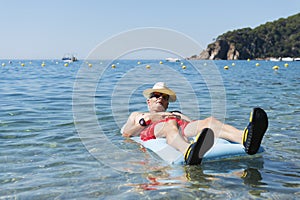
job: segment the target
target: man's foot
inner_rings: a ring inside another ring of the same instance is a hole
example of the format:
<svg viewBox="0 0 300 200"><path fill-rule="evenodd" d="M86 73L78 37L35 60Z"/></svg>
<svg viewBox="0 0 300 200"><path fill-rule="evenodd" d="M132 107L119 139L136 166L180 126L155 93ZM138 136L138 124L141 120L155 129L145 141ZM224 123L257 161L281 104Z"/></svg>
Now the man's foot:
<svg viewBox="0 0 300 200"><path fill-rule="evenodd" d="M250 120L249 124L245 129L243 135L243 144L245 148L245 152L251 155L256 154L260 146L262 139L268 127L268 118L266 113L263 109L259 108L254 108L250 115Z"/></svg>
<svg viewBox="0 0 300 200"><path fill-rule="evenodd" d="M214 134L212 130L208 128L204 128L201 133L198 134L194 142L190 145L185 154L184 158L187 165L196 165L201 164L202 159L205 153L213 146L214 142Z"/></svg>

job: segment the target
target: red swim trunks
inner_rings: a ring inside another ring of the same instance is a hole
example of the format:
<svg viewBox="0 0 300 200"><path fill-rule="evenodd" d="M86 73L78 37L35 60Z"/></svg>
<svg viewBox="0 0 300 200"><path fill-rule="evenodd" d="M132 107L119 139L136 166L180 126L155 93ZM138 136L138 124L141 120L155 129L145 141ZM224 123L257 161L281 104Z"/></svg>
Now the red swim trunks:
<svg viewBox="0 0 300 200"><path fill-rule="evenodd" d="M151 124L140 133L141 140L146 141L152 139L156 139L155 135L154 134L154 129L157 124L162 122L166 122L170 120L176 120L176 121L178 125L181 129L183 135L184 135L184 131L185 127L190 123L186 121L181 119L175 118L168 118L161 120L162 121L155 122Z"/></svg>

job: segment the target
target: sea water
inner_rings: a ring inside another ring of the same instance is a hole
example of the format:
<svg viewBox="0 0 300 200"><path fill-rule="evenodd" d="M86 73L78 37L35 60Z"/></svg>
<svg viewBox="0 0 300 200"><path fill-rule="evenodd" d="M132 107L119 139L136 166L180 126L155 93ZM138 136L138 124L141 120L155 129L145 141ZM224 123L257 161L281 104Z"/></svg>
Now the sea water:
<svg viewBox="0 0 300 200"><path fill-rule="evenodd" d="M299 178L300 166L299 162L300 86L300 62L279 62L257 61L187 61L168 63L157 60L82 61L71 63L66 67L61 61L49 60L1 60L0 77L0 199L158 199L299 199ZM120 135L120 129L131 112L147 110L145 99L142 95L143 90L151 87L156 81L164 81L177 92L178 102L169 105L169 110L180 110L193 119L202 119L211 115L242 130L247 125L252 108L258 106L264 108L269 117L269 127L262 143L266 151L260 156L232 159L208 163L198 166L167 165L150 152ZM272 70L275 65L279 66L279 71ZM225 71L224 66L230 67Z"/></svg>

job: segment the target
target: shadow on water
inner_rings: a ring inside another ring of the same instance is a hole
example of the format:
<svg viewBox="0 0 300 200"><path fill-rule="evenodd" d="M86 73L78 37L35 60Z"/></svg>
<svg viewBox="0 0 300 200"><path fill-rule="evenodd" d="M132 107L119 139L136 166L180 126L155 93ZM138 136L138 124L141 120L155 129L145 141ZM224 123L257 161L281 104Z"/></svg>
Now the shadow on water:
<svg viewBox="0 0 300 200"><path fill-rule="evenodd" d="M176 193L176 197L186 198L190 194L192 198L196 196L209 197L222 197L222 195L233 196L237 195L236 191L232 188L238 188L240 192L251 193L247 195L251 195L259 196L261 191L260 187L267 185L264 181L261 172L264 168L264 159L262 155L250 156L206 162L199 166L175 165L166 165L152 169L154 171L146 171L140 174L130 173L128 182L122 186L131 188L128 192L146 192L147 194L151 191L161 191L160 194L165 192L168 197L173 196L174 189L178 189L179 193ZM159 159L151 152L129 139L119 142L125 150L135 151L137 150L142 151L149 156L148 159ZM227 188L225 195L219 188ZM135 181L142 177L143 181ZM138 163L141 165L147 164L142 162ZM171 189L173 194L168 193Z"/></svg>
<svg viewBox="0 0 300 200"><path fill-rule="evenodd" d="M194 199L196 196L200 198L233 198L239 196L247 197L252 196L260 197L260 194L265 191L260 188L267 184L263 182L263 178L261 174L264 164L263 157L255 157L255 158L236 160L228 160L206 163L199 166L192 166L172 165L162 170L154 171L150 173L146 173L142 174L143 182L135 183L133 181L122 186L132 188L126 191L126 195L132 194L137 195L136 193L143 193L143 195L153 198L159 197L165 196L169 198L182 199ZM151 193L151 191L158 191L155 193ZM220 190L221 187L225 190Z"/></svg>

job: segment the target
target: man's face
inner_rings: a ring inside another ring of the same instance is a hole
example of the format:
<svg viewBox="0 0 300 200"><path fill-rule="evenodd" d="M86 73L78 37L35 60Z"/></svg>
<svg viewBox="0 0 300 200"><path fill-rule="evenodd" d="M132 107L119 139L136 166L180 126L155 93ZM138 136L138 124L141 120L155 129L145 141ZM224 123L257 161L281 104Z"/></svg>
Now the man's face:
<svg viewBox="0 0 300 200"><path fill-rule="evenodd" d="M167 110L169 102L169 96L166 94L161 93L157 92L153 92L150 96L150 97L147 101L148 107L150 112L163 112Z"/></svg>

